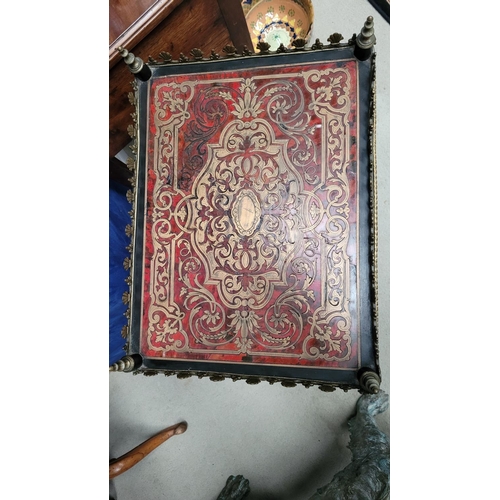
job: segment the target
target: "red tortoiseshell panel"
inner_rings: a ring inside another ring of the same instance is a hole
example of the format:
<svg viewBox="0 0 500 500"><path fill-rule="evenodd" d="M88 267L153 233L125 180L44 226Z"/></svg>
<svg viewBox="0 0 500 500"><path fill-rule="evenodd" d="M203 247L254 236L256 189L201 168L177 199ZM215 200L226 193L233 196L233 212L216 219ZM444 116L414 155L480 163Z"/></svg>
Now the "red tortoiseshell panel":
<svg viewBox="0 0 500 500"><path fill-rule="evenodd" d="M357 278L357 67L355 59L331 63L318 63L226 72L176 75L154 79L149 96L143 299L141 346L144 357L158 358L356 369L358 365Z"/></svg>

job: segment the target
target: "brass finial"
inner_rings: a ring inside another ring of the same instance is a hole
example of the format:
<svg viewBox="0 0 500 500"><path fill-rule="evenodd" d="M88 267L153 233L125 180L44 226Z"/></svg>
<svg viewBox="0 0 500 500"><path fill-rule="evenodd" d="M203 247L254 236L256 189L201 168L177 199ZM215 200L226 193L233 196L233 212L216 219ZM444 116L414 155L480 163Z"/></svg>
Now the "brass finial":
<svg viewBox="0 0 500 500"><path fill-rule="evenodd" d="M128 67L131 72L138 78L143 81L147 81L152 75L151 71L149 67L141 58L137 57L126 49L120 46L116 50L120 53Z"/></svg>
<svg viewBox="0 0 500 500"><path fill-rule="evenodd" d="M116 50L120 53L123 58L125 63L129 66L130 71L135 74L139 72L143 68L144 62L140 58L135 56L135 55L124 48L120 46Z"/></svg>
<svg viewBox="0 0 500 500"><path fill-rule="evenodd" d="M380 386L381 380L379 376L375 372L370 370L367 370L362 372L359 376L359 381L362 389L367 392L373 394L377 394L380 390Z"/></svg>
<svg viewBox="0 0 500 500"><path fill-rule="evenodd" d="M373 47L376 42L374 31L373 17L369 16L365 22L360 34L356 37L355 41L354 54L357 59L361 61L367 60L371 55L373 51Z"/></svg>
<svg viewBox="0 0 500 500"><path fill-rule="evenodd" d="M316 39L314 43L311 47L312 51L313 50L323 49L324 45L320 40L321 39L317 38Z"/></svg>
<svg viewBox="0 0 500 500"><path fill-rule="evenodd" d="M373 17L369 16L365 22L360 34L357 38L356 43L360 48L365 49L371 49L376 42L374 31L374 26Z"/></svg>
<svg viewBox="0 0 500 500"><path fill-rule="evenodd" d="M130 355L126 355L118 361L109 367L109 372L116 372L114 371L123 372L130 372L140 367L142 363L142 359L140 355L134 354Z"/></svg>
<svg viewBox="0 0 500 500"><path fill-rule="evenodd" d="M109 372L115 371L131 372L134 368L134 359L129 356L125 356L120 360L109 367Z"/></svg>

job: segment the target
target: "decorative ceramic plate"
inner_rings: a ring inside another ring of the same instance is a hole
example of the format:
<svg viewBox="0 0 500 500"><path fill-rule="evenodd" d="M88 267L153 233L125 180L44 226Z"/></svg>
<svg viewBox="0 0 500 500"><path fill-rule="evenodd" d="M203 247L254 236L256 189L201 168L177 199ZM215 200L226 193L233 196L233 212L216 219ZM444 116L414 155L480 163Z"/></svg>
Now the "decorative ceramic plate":
<svg viewBox="0 0 500 500"><path fill-rule="evenodd" d="M260 42L267 42L270 46L270 50L275 51L282 43L285 48L290 48L294 40L298 38L309 39L313 21L313 11L312 4L306 1L292 0L262 0L252 3L246 15L247 22L254 47ZM244 7L248 8L248 3Z"/></svg>

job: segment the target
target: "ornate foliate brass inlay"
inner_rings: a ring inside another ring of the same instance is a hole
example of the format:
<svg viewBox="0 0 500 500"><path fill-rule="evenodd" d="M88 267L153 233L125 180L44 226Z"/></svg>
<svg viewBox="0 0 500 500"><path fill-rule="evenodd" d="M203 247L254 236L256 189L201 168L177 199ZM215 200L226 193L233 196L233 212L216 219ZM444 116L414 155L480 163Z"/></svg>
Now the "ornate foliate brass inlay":
<svg viewBox="0 0 500 500"><path fill-rule="evenodd" d="M358 197L357 162L357 67L354 59L332 63L313 63L225 73L183 74L158 78L151 84L147 143L146 216L145 223L143 307L141 343L145 357L222 362L237 362L356 369L358 361L357 236Z"/></svg>

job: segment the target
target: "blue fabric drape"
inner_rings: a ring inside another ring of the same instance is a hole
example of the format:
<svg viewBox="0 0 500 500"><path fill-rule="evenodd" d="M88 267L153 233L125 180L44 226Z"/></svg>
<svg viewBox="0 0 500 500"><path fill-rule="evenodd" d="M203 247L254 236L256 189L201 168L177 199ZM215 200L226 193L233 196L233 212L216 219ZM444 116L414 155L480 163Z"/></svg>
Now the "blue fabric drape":
<svg viewBox="0 0 500 500"><path fill-rule="evenodd" d="M125 355L124 347L125 341L121 334L122 328L128 323L124 314L128 307L122 302L122 294L130 289L125 281L130 272L123 268L123 260L130 255L126 248L130 243L130 239L125 233L125 226L131 223L131 219L128 213L132 208L126 197L127 187L110 180L109 189L109 365L113 364Z"/></svg>

